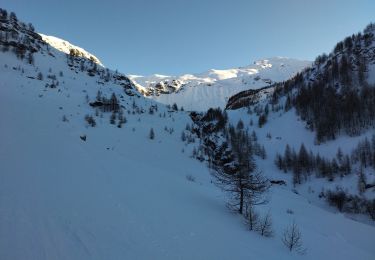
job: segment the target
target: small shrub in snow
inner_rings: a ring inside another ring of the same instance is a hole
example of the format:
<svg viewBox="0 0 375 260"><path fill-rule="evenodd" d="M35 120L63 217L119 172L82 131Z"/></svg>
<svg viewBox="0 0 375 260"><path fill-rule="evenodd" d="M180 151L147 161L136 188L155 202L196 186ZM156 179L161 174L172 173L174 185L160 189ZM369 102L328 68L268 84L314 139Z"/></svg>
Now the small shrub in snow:
<svg viewBox="0 0 375 260"><path fill-rule="evenodd" d="M368 214L371 218L371 219L375 221L375 199L371 200L366 201L365 206L366 204L366 210Z"/></svg>
<svg viewBox="0 0 375 260"><path fill-rule="evenodd" d="M112 112L110 119L110 124L115 124L116 122L115 123L116 119L116 113L114 112Z"/></svg>
<svg viewBox="0 0 375 260"><path fill-rule="evenodd" d="M358 189L360 194L363 194L365 192L366 188L366 175L364 173L362 168L361 167L358 177L358 184L357 182Z"/></svg>
<svg viewBox="0 0 375 260"><path fill-rule="evenodd" d="M264 114L263 114L259 116L258 120L258 124L259 128L262 128L263 126L267 121L267 116Z"/></svg>
<svg viewBox="0 0 375 260"><path fill-rule="evenodd" d="M154 138L155 140L155 134L153 128L151 128L149 134L149 139L153 140Z"/></svg>
<svg viewBox="0 0 375 260"><path fill-rule="evenodd" d="M196 180L194 176L190 174L186 175L186 178L188 181L195 182Z"/></svg>
<svg viewBox="0 0 375 260"><path fill-rule="evenodd" d="M177 111L178 111L178 107L176 103L175 102L172 106L172 110Z"/></svg>
<svg viewBox="0 0 375 260"><path fill-rule="evenodd" d="M236 126L238 130L240 130L244 129L244 124L242 120L240 119L237 124L237 126Z"/></svg>
<svg viewBox="0 0 375 260"><path fill-rule="evenodd" d="M124 117L124 115L123 110L120 110L118 116L118 123L117 127L119 128L123 127L121 126L127 122L125 115Z"/></svg>
<svg viewBox="0 0 375 260"><path fill-rule="evenodd" d="M287 209L286 213L287 211L287 214L294 214L293 210L289 209Z"/></svg>
<svg viewBox="0 0 375 260"><path fill-rule="evenodd" d="M86 122L92 127L95 127L96 126L96 122L94 118L92 116L88 115L86 115L85 118Z"/></svg>
<svg viewBox="0 0 375 260"><path fill-rule="evenodd" d="M150 107L149 110L149 114L152 115L154 114L154 110L153 107Z"/></svg>
<svg viewBox="0 0 375 260"><path fill-rule="evenodd" d="M300 232L296 224L293 222L291 225L286 228L283 234L282 239L283 244L290 250L288 251L295 251L301 253L303 253L305 251L302 246L302 237Z"/></svg>
<svg viewBox="0 0 375 260"><path fill-rule="evenodd" d="M192 153L192 157L191 155L192 158L196 158L198 153L195 147L194 146Z"/></svg>
<svg viewBox="0 0 375 260"><path fill-rule="evenodd" d="M186 140L186 136L184 130L181 135L181 139L184 143Z"/></svg>
<svg viewBox="0 0 375 260"><path fill-rule="evenodd" d="M268 212L264 217L260 218L260 219L257 226L257 230L262 236L269 237L273 236L272 221L272 219L270 213Z"/></svg>
<svg viewBox="0 0 375 260"><path fill-rule="evenodd" d="M37 79L39 80L43 80L43 75L40 71L37 75Z"/></svg>

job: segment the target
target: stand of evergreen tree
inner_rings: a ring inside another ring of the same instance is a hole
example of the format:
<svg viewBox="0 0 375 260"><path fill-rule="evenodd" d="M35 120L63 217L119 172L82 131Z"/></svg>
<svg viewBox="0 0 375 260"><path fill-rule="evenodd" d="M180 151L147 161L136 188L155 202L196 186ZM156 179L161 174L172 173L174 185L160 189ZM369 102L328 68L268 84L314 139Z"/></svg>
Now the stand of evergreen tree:
<svg viewBox="0 0 375 260"><path fill-rule="evenodd" d="M353 166L357 164L361 168L372 167L375 171L375 134L371 137L371 141L367 138L359 142L356 148L349 154L344 155L340 148L338 150L336 156L331 159L324 158L318 154L314 155L310 150L309 153L302 143L298 152L298 153L287 144L283 155L277 154L275 159L275 163L279 169L285 172L293 172L293 184L300 184L310 176L313 172L318 177L328 178L328 180L333 181L335 177L342 177L351 174L353 170Z"/></svg>
<svg viewBox="0 0 375 260"><path fill-rule="evenodd" d="M312 67L306 69L288 81L274 85L274 92L270 99L272 106L283 100L285 112L294 107L297 113L306 123L311 130L316 132L316 141L319 143L336 138L340 134L344 133L350 136L356 136L360 134L365 130L375 127L375 86L368 83L368 71L370 66L375 60L374 48L372 45L375 40L374 32L375 28L375 24L369 24L363 32L346 38L337 44L333 52L328 55L324 54L317 57Z"/></svg>

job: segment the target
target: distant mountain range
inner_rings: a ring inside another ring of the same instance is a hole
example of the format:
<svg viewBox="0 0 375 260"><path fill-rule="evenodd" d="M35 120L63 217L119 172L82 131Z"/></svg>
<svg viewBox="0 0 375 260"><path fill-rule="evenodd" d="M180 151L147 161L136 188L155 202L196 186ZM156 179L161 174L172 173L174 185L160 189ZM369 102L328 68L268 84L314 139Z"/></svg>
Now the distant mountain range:
<svg viewBox="0 0 375 260"><path fill-rule="evenodd" d="M133 81L136 88L141 94L158 102L171 105L175 103L180 107L189 110L204 111L211 107L219 107L224 108L230 96L247 89L259 89L286 80L313 63L311 61L307 61L282 57L274 57L272 58L255 61L252 65L230 69L212 69L202 73L194 74L186 74L179 76L171 76L156 74L149 76L127 75ZM54 36L49 36L39 33L43 40L51 46L60 51L67 54L72 54L92 61L101 66L104 66L100 60L93 54L80 47L74 45L67 41Z"/></svg>
<svg viewBox="0 0 375 260"><path fill-rule="evenodd" d="M227 102L229 97L241 91L249 89L258 89L290 78L311 64L313 62L281 57L276 57L267 59L256 61L251 65L237 68L220 70L214 69L198 74L186 74L179 76L169 76L156 74L149 76L128 75L134 82L139 91L144 95L162 103L171 105L175 102L178 106L182 106L187 110L191 110L204 111L211 107L219 107L224 108Z"/></svg>

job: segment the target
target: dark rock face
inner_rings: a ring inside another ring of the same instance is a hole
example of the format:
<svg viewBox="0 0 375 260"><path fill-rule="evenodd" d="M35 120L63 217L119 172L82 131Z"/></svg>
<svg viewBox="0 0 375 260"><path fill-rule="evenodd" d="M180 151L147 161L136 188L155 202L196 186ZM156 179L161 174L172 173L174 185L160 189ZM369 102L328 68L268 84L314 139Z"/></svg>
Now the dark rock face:
<svg viewBox="0 0 375 260"><path fill-rule="evenodd" d="M286 185L286 181L282 180L270 180L270 183L273 185Z"/></svg>
<svg viewBox="0 0 375 260"><path fill-rule="evenodd" d="M95 108L95 107L99 107L103 106L103 102L99 101L93 101L95 102L90 102L89 105Z"/></svg>
<svg viewBox="0 0 375 260"><path fill-rule="evenodd" d="M243 107L247 107L251 105L253 105L259 100L260 96L260 94L264 93L266 94L271 91L272 87L264 87L264 88L253 90L249 90L243 91L229 98L225 109L228 110L235 110Z"/></svg>

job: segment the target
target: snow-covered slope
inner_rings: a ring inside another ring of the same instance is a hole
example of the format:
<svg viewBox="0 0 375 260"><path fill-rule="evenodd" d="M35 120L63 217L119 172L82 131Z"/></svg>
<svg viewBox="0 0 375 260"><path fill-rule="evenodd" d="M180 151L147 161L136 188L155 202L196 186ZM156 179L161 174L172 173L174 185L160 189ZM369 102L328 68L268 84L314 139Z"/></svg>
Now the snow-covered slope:
<svg viewBox="0 0 375 260"><path fill-rule="evenodd" d="M185 145L181 140L181 133L187 124L192 122L186 112L171 112L163 105L139 95L124 75L105 69L79 57L68 57L63 53L42 44L35 35L25 29L1 21L0 26L2 33L13 27L21 37L30 36L36 41L27 48L26 57L30 50L34 52L30 59L21 59L20 50L25 49L17 41L7 42L0 41L1 48L7 45L15 47L0 54L0 259L49 259L256 259L373 259L375 254L373 243L375 236L375 226L363 224L315 203L310 203L309 199L292 191L290 186L272 188L269 195L269 204L258 207L260 214L271 212L273 219L274 236L270 238L261 237L257 233L248 231L241 217L229 211L225 205L226 195L212 184L210 175L206 166L189 157L195 144ZM289 252L281 242L282 232L293 220L299 225L307 252L303 255ZM117 124L119 115L115 114L116 125L110 124L112 113L90 105L98 101L98 91L108 98L114 93L127 121L119 128ZM271 165L274 158L269 157L268 163L259 166L268 176L279 174ZM93 128L84 120L88 114L97 122ZM156 137L152 141L148 135L152 127ZM294 132L283 129L291 137ZM293 210L293 214L287 213L288 208ZM238 119L233 113L232 120Z"/></svg>
<svg viewBox="0 0 375 260"><path fill-rule="evenodd" d="M375 73L375 24L369 24L362 33L347 37L344 41L339 42L331 53L318 56L312 67L306 69L295 77L282 83L257 90L249 90L238 93L229 99L226 109L231 124L236 125L241 119L245 126L256 133L260 142L264 145L269 159L258 162L272 178L281 178L295 184L297 193L307 198L314 204L324 206L329 198L327 191L338 191L342 194L352 196L339 210L351 214L361 212L371 217L355 216L349 216L373 224L375 207L366 206L360 211L349 205L348 201L353 202L357 200L369 201L367 205L375 205L375 136L374 125L375 119L373 111L375 104L375 86L373 81ZM289 151L297 151L297 155L300 161L302 144L310 153L313 168L307 170L301 170L301 165L295 164L293 169L286 169L282 158L286 153L286 145L290 147ZM343 173L341 169L345 168L340 153L347 156L348 173ZM302 171L304 175L303 182L297 178ZM366 160L366 154L371 154L371 160ZM329 170L329 174L325 176L325 165ZM279 169L275 166L276 161Z"/></svg>
<svg viewBox="0 0 375 260"><path fill-rule="evenodd" d="M259 91L246 90L238 93L229 98L226 108L231 109L248 106L249 102L254 98L254 94L263 93L275 93L273 98L276 103L278 98L288 96L293 97L302 87L307 88L310 86L317 87L324 85L334 93L341 93L350 90L354 90L359 91L365 87L373 87L375 84L375 24L371 23L362 32L347 37L342 41L338 42L331 53L319 55L311 65L284 82L274 84Z"/></svg>
<svg viewBox="0 0 375 260"><path fill-rule="evenodd" d="M72 51L76 53L76 55L85 58L94 62L102 66L104 66L103 65L99 59L95 56L82 48L74 45L67 41L53 36L49 36L39 33L44 41L50 45L58 50L67 54L70 54Z"/></svg>
<svg viewBox="0 0 375 260"><path fill-rule="evenodd" d="M153 102L141 98L125 96L121 103L130 114L126 114L127 122L121 129L109 123L110 114L96 117L97 126L93 128L86 125L84 115L95 113L86 102L86 94L92 100L99 88L108 95L113 90L119 97L123 92L122 88L105 85L101 87L93 78L64 69L65 61L55 62L51 58L35 55L35 67L15 60L12 53L0 53L0 116L5 123L0 124L0 156L1 160L0 169L0 259L221 259L248 259L253 257L259 259L373 259L375 252L373 245L375 228L352 220L342 215L310 203L307 198L295 194L287 187L276 187L271 190L269 203L257 209L262 213L271 212L275 234L273 238L264 238L247 230L240 217L230 212L225 205L225 195L211 183L211 177L205 165L189 157L192 150L180 141L180 134L190 119L186 113L170 113L159 104L159 112L152 115L133 113L133 102L146 110ZM280 239L284 228L294 220L299 224L307 251L305 255L290 253L283 245ZM27 78L34 73L36 66L43 72L50 67L64 72L63 83L56 89L45 88L45 82ZM151 126L155 131L155 140L149 140L148 135ZM19 66L24 70L24 74L11 68ZM186 180L188 175L194 176L195 181ZM175 129L171 135L165 127ZM288 208L294 211L293 216L287 213ZM84 134L87 138L85 142L80 139ZM261 166L263 170L275 170ZM166 114L165 118L157 113ZM62 120L65 114L67 121Z"/></svg>
<svg viewBox="0 0 375 260"><path fill-rule="evenodd" d="M270 85L276 82L280 82L290 78L303 69L311 64L312 62L280 57L277 57L268 59L256 61L251 65L234 69L218 70L213 69L203 73L197 74L187 74L179 76L152 75L148 77L132 75L128 76L140 87L138 89L146 95L155 100L162 103L171 105L176 103L188 110L193 110L204 111L211 107L224 107L229 97L241 91L249 89L256 89Z"/></svg>

